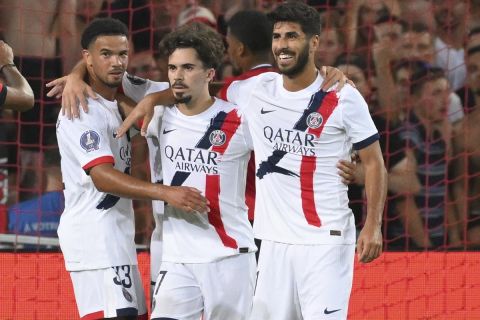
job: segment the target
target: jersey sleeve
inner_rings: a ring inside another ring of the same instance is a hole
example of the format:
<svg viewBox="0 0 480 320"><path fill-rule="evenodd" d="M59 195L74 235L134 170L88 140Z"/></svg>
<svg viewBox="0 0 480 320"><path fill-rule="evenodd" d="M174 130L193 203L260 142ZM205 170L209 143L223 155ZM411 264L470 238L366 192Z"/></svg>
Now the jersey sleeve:
<svg viewBox="0 0 480 320"><path fill-rule="evenodd" d="M72 121L64 117L60 122L58 130L65 146L70 149L70 153L75 157L82 168L88 174L90 169L99 164L110 163L114 164L114 159L109 140L106 116L99 108L92 108L89 104L89 113L82 112L80 118L76 119Z"/></svg>
<svg viewBox="0 0 480 320"><path fill-rule="evenodd" d="M154 111L153 117L148 125L146 133L146 138L148 138L155 137L159 139L159 131L161 127L163 114L164 112L164 106L155 106Z"/></svg>
<svg viewBox="0 0 480 320"><path fill-rule="evenodd" d="M248 79L234 81L228 86L226 94L227 101L237 105L237 108L241 109L245 104L246 106L250 98L255 87L259 81L260 76L256 76Z"/></svg>
<svg viewBox="0 0 480 320"><path fill-rule="evenodd" d="M347 85L341 92L340 102L342 106L343 123L347 134L353 144L354 150L359 150L365 148L379 139L378 131L373 121L369 112L368 106L361 94L355 89Z"/></svg>
<svg viewBox="0 0 480 320"><path fill-rule="evenodd" d="M122 80L122 89L124 94L136 102L138 102L144 98L148 94L165 90L169 88L169 82L158 82L145 79L141 78L125 73Z"/></svg>

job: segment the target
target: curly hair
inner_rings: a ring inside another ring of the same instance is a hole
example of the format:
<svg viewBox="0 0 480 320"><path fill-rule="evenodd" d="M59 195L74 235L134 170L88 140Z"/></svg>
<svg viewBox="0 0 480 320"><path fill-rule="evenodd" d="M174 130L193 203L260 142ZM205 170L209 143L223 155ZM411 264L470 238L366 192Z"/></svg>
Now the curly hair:
<svg viewBox="0 0 480 320"><path fill-rule="evenodd" d="M310 36L319 35L321 30L321 21L319 13L315 9L308 5L299 1L287 1L279 6L266 16L269 18L273 25L278 22L289 22L298 23L301 27L302 31L306 34Z"/></svg>
<svg viewBox="0 0 480 320"><path fill-rule="evenodd" d="M221 36L213 29L201 23L194 22L183 26L168 34L163 38L159 45L160 51L169 56L178 48L191 48L195 49L199 58L202 62L205 68L210 68L217 69L221 62L224 54L225 48Z"/></svg>

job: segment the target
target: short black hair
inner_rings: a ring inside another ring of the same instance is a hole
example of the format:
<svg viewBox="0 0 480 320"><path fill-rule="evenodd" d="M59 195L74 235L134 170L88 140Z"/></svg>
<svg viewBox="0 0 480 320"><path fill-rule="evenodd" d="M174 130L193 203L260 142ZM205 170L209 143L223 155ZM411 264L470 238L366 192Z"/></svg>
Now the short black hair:
<svg viewBox="0 0 480 320"><path fill-rule="evenodd" d="M272 31L272 24L265 14L258 11L248 10L240 11L233 15L227 23L230 33L243 44L253 53L260 53L272 50L271 49Z"/></svg>
<svg viewBox="0 0 480 320"><path fill-rule="evenodd" d="M420 93L424 85L428 82L443 78L447 79L444 70L438 67L428 66L430 65L426 65L422 68L413 72L410 78L410 94L416 94Z"/></svg>
<svg viewBox="0 0 480 320"><path fill-rule="evenodd" d="M191 48L195 49L205 68L212 68L217 69L223 59L225 48L221 36L213 29L201 23L193 22L193 23L182 26L165 36L160 43L160 51L169 56L178 48Z"/></svg>
<svg viewBox="0 0 480 320"><path fill-rule="evenodd" d="M319 13L313 8L302 2L296 1L289 1L282 4L275 9L270 13L266 16L269 18L273 25L278 22L291 22L300 24L302 31L306 34L310 36L319 35L321 30L321 19Z"/></svg>
<svg viewBox="0 0 480 320"><path fill-rule="evenodd" d="M97 18L92 21L85 29L82 34L81 40L81 44L83 49L88 49L91 43L95 41L97 37L101 36L122 35L128 38L128 28L124 23L119 20L111 18Z"/></svg>
<svg viewBox="0 0 480 320"><path fill-rule="evenodd" d="M477 53L480 52L480 45L472 47L467 50L467 57Z"/></svg>

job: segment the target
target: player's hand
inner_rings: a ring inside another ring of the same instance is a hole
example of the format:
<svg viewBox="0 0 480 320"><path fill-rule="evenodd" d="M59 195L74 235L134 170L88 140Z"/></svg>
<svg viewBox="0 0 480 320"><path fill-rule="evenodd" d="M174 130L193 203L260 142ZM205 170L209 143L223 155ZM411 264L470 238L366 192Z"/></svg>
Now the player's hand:
<svg viewBox="0 0 480 320"><path fill-rule="evenodd" d="M191 187L177 186L171 186L166 188L164 199L169 205L190 213L197 212L210 212L209 206L208 208L209 203L207 199L201 195L201 191L197 189Z"/></svg>
<svg viewBox="0 0 480 320"><path fill-rule="evenodd" d="M355 173L356 169L356 163L354 162L349 161L345 160L341 160L337 163L337 167L340 171L338 172L339 174L342 178L342 182L347 185L355 183L356 181Z"/></svg>
<svg viewBox="0 0 480 320"><path fill-rule="evenodd" d="M62 98L62 115L67 115L68 119L72 119L74 117L79 118L79 103L84 112L88 112L88 107L86 98L87 96L93 99L97 99L99 97L88 84L75 74L71 74L60 78L56 79L46 84L46 87L53 88L46 95L50 97Z"/></svg>
<svg viewBox="0 0 480 320"><path fill-rule="evenodd" d="M324 66L320 68L320 73L324 79L320 89L326 91L336 84L338 82L337 86L336 91L340 91L346 83L350 84L351 86L355 87L354 81L349 80L343 72L336 68L328 66Z"/></svg>
<svg viewBox="0 0 480 320"><path fill-rule="evenodd" d="M117 130L116 132L117 138L121 138L127 131L141 119L143 118L143 122L141 128L141 135L145 137L148 126L153 116L155 104L149 96L148 94L145 98L140 101L137 105L130 113Z"/></svg>
<svg viewBox="0 0 480 320"><path fill-rule="evenodd" d="M5 42L0 40L0 67L7 64L12 64L13 62L13 57L14 57L12 48L6 43Z"/></svg>
<svg viewBox="0 0 480 320"><path fill-rule="evenodd" d="M368 224L367 222L360 233L357 242L357 253L359 261L363 263L367 263L371 262L380 256L382 252L382 239L381 226L379 225Z"/></svg>

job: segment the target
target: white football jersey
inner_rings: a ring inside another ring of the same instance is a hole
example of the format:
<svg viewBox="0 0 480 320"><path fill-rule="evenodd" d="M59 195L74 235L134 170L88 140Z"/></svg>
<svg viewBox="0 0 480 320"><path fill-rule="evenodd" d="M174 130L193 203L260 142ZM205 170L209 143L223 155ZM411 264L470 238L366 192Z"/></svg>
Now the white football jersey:
<svg viewBox="0 0 480 320"><path fill-rule="evenodd" d="M160 145L164 185L195 187L203 192L201 193L208 198L210 203L210 212L187 213L166 205L163 221L163 261L181 263L200 263L211 262L227 256L256 250L253 238L253 231L248 221L245 194L246 171L251 149L250 139L244 131L245 127L242 123L240 115L233 105L217 98L214 104L201 114L190 116L183 115L176 107L165 108L162 121L160 136Z"/></svg>
<svg viewBox="0 0 480 320"><path fill-rule="evenodd" d="M146 139L147 141L149 152L149 159L151 178L151 183L161 183L163 180L159 149L158 136L158 132L160 129L161 117L164 107L160 106L155 107L156 121L152 120L148 127ZM148 94L164 90L170 87L168 82L157 82L130 75L125 72L122 82L122 89L124 94L136 102L138 102L144 98ZM153 214L163 214L164 210L164 205L163 201L153 200L152 203Z"/></svg>
<svg viewBox="0 0 480 320"><path fill-rule="evenodd" d="M323 79L320 74L310 86L300 91L290 92L284 89L282 75L275 73L265 73L252 78L232 83L227 93L228 100L240 106L247 121L255 152L256 172L256 203L254 229L256 238L292 244L304 244L355 243L355 230L353 214L348 206L347 186L342 182L336 166L340 159L349 160L352 148L361 149L378 140L378 133L370 116L367 105L357 90L347 84L340 92L318 92Z"/></svg>
<svg viewBox="0 0 480 320"><path fill-rule="evenodd" d="M88 173L91 168L101 163L113 163L116 170L129 174L130 168L131 150L128 136L115 140L115 131L122 122L116 101L108 101L99 96L98 100L88 99L89 112L85 113L80 109L80 118L72 120L60 114L57 123L57 136L61 159L61 167L63 180L65 188L65 208L60 220L58 232L61 248L65 259L67 271L72 271L96 269L122 265L137 265L134 237L135 230L133 209L131 200L98 191Z"/></svg>

